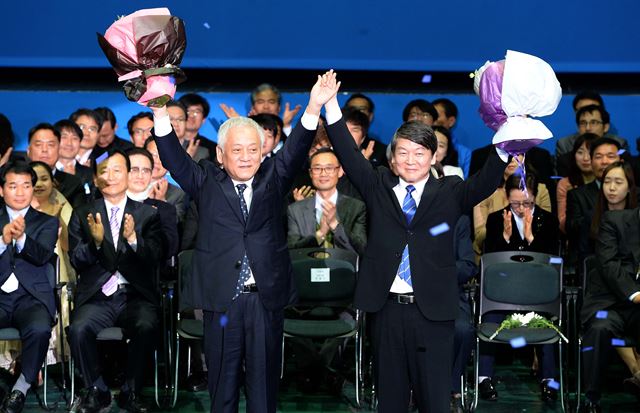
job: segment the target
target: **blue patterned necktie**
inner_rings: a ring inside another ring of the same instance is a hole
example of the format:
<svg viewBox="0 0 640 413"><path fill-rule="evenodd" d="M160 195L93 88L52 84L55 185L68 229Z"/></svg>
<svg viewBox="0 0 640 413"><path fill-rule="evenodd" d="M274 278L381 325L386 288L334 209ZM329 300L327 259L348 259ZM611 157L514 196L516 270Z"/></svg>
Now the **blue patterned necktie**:
<svg viewBox="0 0 640 413"><path fill-rule="evenodd" d="M235 292L234 299L238 297L241 293L246 282L250 278L251 274L247 255L245 251L241 262L240 271ZM245 225L248 219L248 207L245 199L243 194L245 189L247 188L247 184L237 184L236 186L238 193L240 207L244 219Z"/></svg>
<svg viewBox="0 0 640 413"><path fill-rule="evenodd" d="M410 224L415 214L417 208L416 203L412 195L416 188L412 185L407 185L406 189L407 193L403 202L402 209L408 224ZM404 249L402 254L402 258L398 268L397 275L410 286L412 286L411 274L409 256L408 243Z"/></svg>

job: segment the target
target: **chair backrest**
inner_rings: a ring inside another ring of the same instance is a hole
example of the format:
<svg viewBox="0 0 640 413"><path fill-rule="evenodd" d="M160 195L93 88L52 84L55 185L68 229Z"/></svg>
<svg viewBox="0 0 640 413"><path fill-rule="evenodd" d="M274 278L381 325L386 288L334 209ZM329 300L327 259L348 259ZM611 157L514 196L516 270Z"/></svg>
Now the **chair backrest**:
<svg viewBox="0 0 640 413"><path fill-rule="evenodd" d="M192 309L191 305L186 301L187 296L186 292L190 290L189 286L192 281L191 275L192 267L193 250L183 250L178 255L178 286L177 290L178 294L178 306L180 311Z"/></svg>
<svg viewBox="0 0 640 413"><path fill-rule="evenodd" d="M341 249L307 248L307 249L290 250L295 281L300 305L319 306L338 306L351 304L355 288L358 256L353 252Z"/></svg>
<svg viewBox="0 0 640 413"><path fill-rule="evenodd" d="M561 318L562 282L562 258L541 253L514 251L483 254L481 261L480 317L489 311L534 312L547 316Z"/></svg>

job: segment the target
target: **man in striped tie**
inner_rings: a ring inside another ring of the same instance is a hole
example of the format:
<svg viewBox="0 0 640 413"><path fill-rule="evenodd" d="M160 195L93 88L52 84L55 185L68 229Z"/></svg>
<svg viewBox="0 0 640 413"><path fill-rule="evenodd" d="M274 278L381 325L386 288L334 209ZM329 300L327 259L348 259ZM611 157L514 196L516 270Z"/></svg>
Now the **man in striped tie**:
<svg viewBox="0 0 640 413"><path fill-rule="evenodd" d="M70 259L78 275L77 288L69 332L69 340L73 358L83 377L85 388L76 405L76 410L82 413L95 413L111 405L111 394L102 376L97 350L96 337L99 332L108 327L121 327L128 344L126 378L118 397L119 408L136 413L146 413L147 407L140 399L145 369L149 362L156 342L159 298L156 277L156 269L165 248L159 216L155 208L129 199L126 195L130 165L129 158L120 150L113 150L96 159L94 182L104 198L74 210L69 229Z"/></svg>
<svg viewBox="0 0 640 413"><path fill-rule="evenodd" d="M369 229L366 249L362 258L354 301L355 306L373 315L372 339L380 413L408 412L411 389L420 412L448 412L449 408L453 355L454 322L458 309L458 290L452 230L462 213L469 213L474 205L490 195L499 184L508 156L504 153L491 155L482 170L464 182L458 176L438 179L430 174L430 168L434 164L437 141L432 128L420 122L406 122L396 131L390 144L392 171L383 166L375 168L364 158L351 137L345 123L336 96L326 104L327 132L339 160L351 182L362 195L367 208Z"/></svg>

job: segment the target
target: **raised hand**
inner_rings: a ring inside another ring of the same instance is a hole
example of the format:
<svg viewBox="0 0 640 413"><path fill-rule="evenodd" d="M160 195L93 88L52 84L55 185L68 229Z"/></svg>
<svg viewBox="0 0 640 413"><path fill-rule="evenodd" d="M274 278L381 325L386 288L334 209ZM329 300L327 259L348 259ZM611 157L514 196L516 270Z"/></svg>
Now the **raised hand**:
<svg viewBox="0 0 640 413"><path fill-rule="evenodd" d="M91 235L96 245L99 246L101 245L104 239L104 228L102 223L101 214L97 212L95 217L90 212L87 216L87 220L90 232Z"/></svg>
<svg viewBox="0 0 640 413"><path fill-rule="evenodd" d="M310 186L305 185L299 188L295 188L293 191L293 197L295 201L300 201L315 194L315 190Z"/></svg>
<svg viewBox="0 0 640 413"><path fill-rule="evenodd" d="M11 232L11 237L16 240L17 240L24 234L25 226L25 220L23 216L19 215L12 221L11 222L12 227Z"/></svg>
<svg viewBox="0 0 640 413"><path fill-rule="evenodd" d="M329 201L324 201L322 204L322 208L323 212L322 216L326 219L327 223L333 231L338 225L336 205Z"/></svg>
<svg viewBox="0 0 640 413"><path fill-rule="evenodd" d="M285 107L282 118L285 127L290 126L292 122L294 117L298 114L302 107L301 105L297 105L292 109L290 109L290 104L287 102L285 105Z"/></svg>
<svg viewBox="0 0 640 413"><path fill-rule="evenodd" d="M375 142L374 140L370 140L368 144L367 143L367 147L361 150L362 155L368 160L370 159L374 152L374 148Z"/></svg>
<svg viewBox="0 0 640 413"><path fill-rule="evenodd" d="M186 151L192 159L193 158L194 158L196 154L200 144L200 139L196 139L194 138L189 141Z"/></svg>
<svg viewBox="0 0 640 413"><path fill-rule="evenodd" d="M337 95L341 83L337 81L336 74L333 70L330 70L323 75L318 77L318 79L312 88L310 95L309 104L307 108L313 114L319 114L321 107Z"/></svg>
<svg viewBox="0 0 640 413"><path fill-rule="evenodd" d="M168 181L164 178L162 178L155 183L152 188L153 196L152 200L153 199L164 201L166 202L166 195L168 188Z"/></svg>
<svg viewBox="0 0 640 413"><path fill-rule="evenodd" d="M130 245L131 244L136 243L137 239L135 231L135 222L133 216L129 214L125 214L124 219L123 231L123 235Z"/></svg>
<svg viewBox="0 0 640 413"><path fill-rule="evenodd" d="M220 103L219 106L227 117L228 118L238 117L240 116L234 108L223 103Z"/></svg>
<svg viewBox="0 0 640 413"><path fill-rule="evenodd" d="M509 211L505 210L504 212L503 210L503 236L505 240L505 241L509 242L510 239L512 234L512 215L511 211Z"/></svg>
<svg viewBox="0 0 640 413"><path fill-rule="evenodd" d="M524 220L523 218L524 226L523 231L525 240L530 244L533 242L534 237L532 233L532 228L533 216L532 209L527 208L526 210L525 208Z"/></svg>

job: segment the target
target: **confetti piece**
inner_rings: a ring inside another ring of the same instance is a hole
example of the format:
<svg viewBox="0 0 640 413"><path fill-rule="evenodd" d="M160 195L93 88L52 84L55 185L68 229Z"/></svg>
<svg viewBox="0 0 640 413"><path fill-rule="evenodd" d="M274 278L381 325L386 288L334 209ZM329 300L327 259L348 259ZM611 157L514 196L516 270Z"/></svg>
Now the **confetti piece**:
<svg viewBox="0 0 640 413"><path fill-rule="evenodd" d="M84 191L86 195L90 195L91 194L91 190L89 185L88 183L84 183Z"/></svg>
<svg viewBox="0 0 640 413"><path fill-rule="evenodd" d="M526 340L523 338L525 337L518 337L510 340L510 344L512 347L513 348L520 348L526 346Z"/></svg>
<svg viewBox="0 0 640 413"><path fill-rule="evenodd" d="M108 152L105 152L97 158L96 157L95 163L96 161L96 165L102 162L108 158Z"/></svg>
<svg viewBox="0 0 640 413"><path fill-rule="evenodd" d="M204 22L203 26L207 29L210 29L210 26L208 22Z"/></svg>
<svg viewBox="0 0 640 413"><path fill-rule="evenodd" d="M557 381L553 380L550 380L547 384L549 388L556 389L554 390L558 390L560 389L560 385Z"/></svg>
<svg viewBox="0 0 640 413"><path fill-rule="evenodd" d="M608 312L603 310L596 312L596 318L601 319L606 319L608 316Z"/></svg>
<svg viewBox="0 0 640 413"><path fill-rule="evenodd" d="M437 236L450 230L450 229L449 225L445 222L435 226L430 229L430 232L432 236Z"/></svg>
<svg viewBox="0 0 640 413"><path fill-rule="evenodd" d="M508 275L507 273L501 272L498 274L503 277L507 277Z"/></svg>
<svg viewBox="0 0 640 413"><path fill-rule="evenodd" d="M431 83L432 79L432 75L429 74L425 74L422 78L422 83Z"/></svg>
<svg viewBox="0 0 640 413"><path fill-rule="evenodd" d="M626 345L625 340L616 338L612 338L611 342L613 346L621 347L625 347Z"/></svg>
<svg viewBox="0 0 640 413"><path fill-rule="evenodd" d="M617 154L621 156L622 155L627 151L625 149L621 149L619 150L618 150Z"/></svg>
<svg viewBox="0 0 640 413"><path fill-rule="evenodd" d="M228 318L227 316L223 314L220 318L219 322L222 327L224 327L226 326L228 322Z"/></svg>
<svg viewBox="0 0 640 413"><path fill-rule="evenodd" d="M561 176L550 176L550 179L557 180L563 179L563 177Z"/></svg>
<svg viewBox="0 0 640 413"><path fill-rule="evenodd" d="M582 349L582 353L583 352L593 351L594 348L590 346L589 347L585 347Z"/></svg>
<svg viewBox="0 0 640 413"><path fill-rule="evenodd" d="M550 257L549 262L549 264L561 264L563 263L563 259L560 257Z"/></svg>

